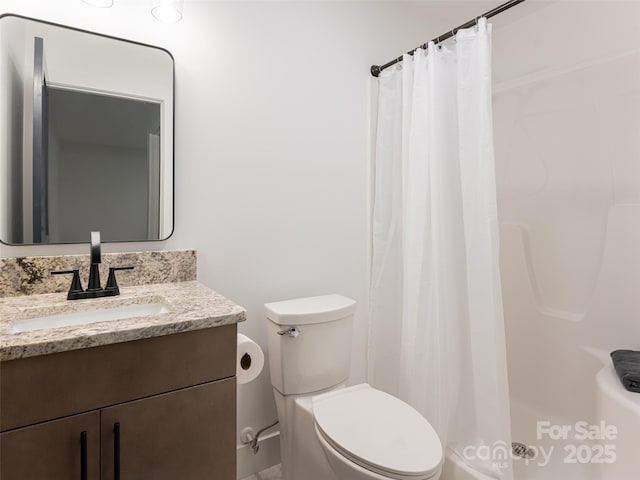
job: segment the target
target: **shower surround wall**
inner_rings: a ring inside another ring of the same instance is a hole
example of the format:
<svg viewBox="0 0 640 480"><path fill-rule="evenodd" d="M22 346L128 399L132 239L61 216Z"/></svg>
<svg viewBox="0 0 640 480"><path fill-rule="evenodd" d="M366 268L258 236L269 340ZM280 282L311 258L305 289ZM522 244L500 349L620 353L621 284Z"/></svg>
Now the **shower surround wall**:
<svg viewBox="0 0 640 480"><path fill-rule="evenodd" d="M515 78L513 66L503 65L494 94L494 116L499 214L501 225L501 260L514 440L546 450L554 449L546 466L541 456L526 466L523 460L514 461L516 477L524 480L574 478L594 479L635 478L640 463L634 450L640 429L640 395L624 391L612 371L609 352L618 348L640 349L640 143L640 42L637 37L638 5L611 2L574 3L570 6L560 3L538 11L528 19L510 47L503 46L494 59L504 59L508 48L521 48L517 63L529 59L528 74ZM618 428L615 437L589 443L575 438L577 421L596 426L601 420ZM537 431L538 420L572 427L566 438L552 439L548 433ZM613 445L617 461L606 464L607 455L598 456L598 445ZM578 14L584 22L574 31L567 31ZM542 53L550 38L557 38L547 53ZM573 447L581 449L581 457L572 456Z"/></svg>

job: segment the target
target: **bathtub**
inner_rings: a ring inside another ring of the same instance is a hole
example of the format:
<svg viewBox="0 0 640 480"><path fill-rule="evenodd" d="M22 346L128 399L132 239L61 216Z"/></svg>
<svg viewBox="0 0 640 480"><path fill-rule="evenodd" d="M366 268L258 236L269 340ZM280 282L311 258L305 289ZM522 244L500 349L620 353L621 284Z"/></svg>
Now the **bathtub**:
<svg viewBox="0 0 640 480"><path fill-rule="evenodd" d="M512 439L552 454L547 462L514 460L514 476L516 480L628 480L640 477L640 455L637 450L640 440L640 395L625 391L612 368L609 352L619 348L639 349L638 319L640 300L637 287L640 283L640 204L613 205L607 212L603 247L590 296L583 310L564 311L550 307L540 289L541 276L537 275L531 247L532 233L527 226L501 223L501 270L503 285L511 409ZM602 424L618 429L615 438L593 439L575 439L576 425L587 425L598 429ZM554 438L538 431L539 421L551 425L572 427L565 438Z"/></svg>
<svg viewBox="0 0 640 480"><path fill-rule="evenodd" d="M595 380L597 387L597 406L599 417L609 425L614 426L617 431L614 439L601 441L604 446L608 444L615 447L616 460L610 464L597 465L596 474L598 478L603 480L614 479L631 479L640 477L640 455L638 449L640 442L640 393L629 392L623 387L610 362L598 372Z"/></svg>
<svg viewBox="0 0 640 480"><path fill-rule="evenodd" d="M594 415L589 420L557 417L541 411L532 405L513 397L511 403L514 436L536 449L537 457L531 460L514 459L514 480L630 480L638 477L640 470L640 455L637 450L640 443L640 394L625 391L606 355L602 351L598 355L600 368L592 378L596 398ZM452 451L448 450L441 480L496 480L471 468ZM565 438L554 439L547 435L538 436L540 425L570 426L570 430ZM576 423L581 432L587 432L589 428L597 438L576 440Z"/></svg>
<svg viewBox="0 0 640 480"><path fill-rule="evenodd" d="M440 480L495 480L475 470L468 465L454 452L450 450L447 450L444 466Z"/></svg>

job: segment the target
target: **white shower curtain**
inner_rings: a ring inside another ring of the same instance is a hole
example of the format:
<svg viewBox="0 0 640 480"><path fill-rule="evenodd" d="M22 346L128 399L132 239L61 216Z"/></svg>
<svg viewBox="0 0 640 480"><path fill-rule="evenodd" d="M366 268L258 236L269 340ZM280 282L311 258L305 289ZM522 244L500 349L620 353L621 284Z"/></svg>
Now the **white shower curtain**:
<svg viewBox="0 0 640 480"><path fill-rule="evenodd" d="M509 408L504 329L498 259L499 247L492 131L491 87L491 26L480 18L476 27L458 31L454 50L429 44L427 51L421 50L380 75L375 168L375 190L372 233L373 238L369 380L375 386L403 398L428 418L448 450L476 469L496 478L512 479Z"/></svg>

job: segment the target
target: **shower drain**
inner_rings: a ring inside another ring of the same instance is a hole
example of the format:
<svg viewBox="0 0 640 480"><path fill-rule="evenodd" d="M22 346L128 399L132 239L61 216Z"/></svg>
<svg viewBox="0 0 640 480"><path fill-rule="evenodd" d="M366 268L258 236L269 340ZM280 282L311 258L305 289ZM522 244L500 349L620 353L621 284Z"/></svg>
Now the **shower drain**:
<svg viewBox="0 0 640 480"><path fill-rule="evenodd" d="M534 449L524 444L517 442L512 442L512 452L514 456L525 459L532 459L537 455Z"/></svg>

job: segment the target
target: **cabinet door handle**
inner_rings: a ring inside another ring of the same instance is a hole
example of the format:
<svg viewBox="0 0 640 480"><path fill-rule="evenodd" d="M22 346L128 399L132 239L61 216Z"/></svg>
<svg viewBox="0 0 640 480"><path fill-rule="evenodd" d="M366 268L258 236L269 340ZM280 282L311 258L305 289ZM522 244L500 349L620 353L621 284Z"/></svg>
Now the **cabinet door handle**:
<svg viewBox="0 0 640 480"><path fill-rule="evenodd" d="M120 423L116 422L114 425L114 431L113 429L114 435L114 480L120 480Z"/></svg>
<svg viewBox="0 0 640 480"><path fill-rule="evenodd" d="M81 442L81 480L87 480L87 431L82 431L80 436Z"/></svg>

